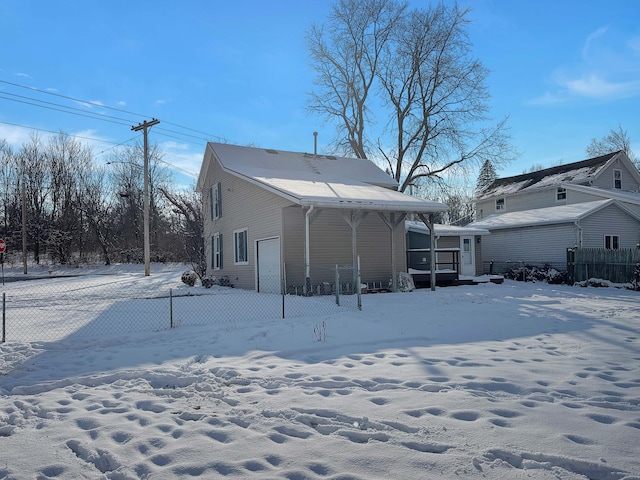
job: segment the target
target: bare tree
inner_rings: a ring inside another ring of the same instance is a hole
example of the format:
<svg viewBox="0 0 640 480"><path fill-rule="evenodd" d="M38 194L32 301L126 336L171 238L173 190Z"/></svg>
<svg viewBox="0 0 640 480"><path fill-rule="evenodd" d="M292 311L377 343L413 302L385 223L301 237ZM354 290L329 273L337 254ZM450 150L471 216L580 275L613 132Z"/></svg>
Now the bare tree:
<svg viewBox="0 0 640 480"><path fill-rule="evenodd" d="M605 136L599 140L592 138L590 143L586 150L586 154L590 157L594 157L604 155L621 150L625 152L629 159L640 169L640 158L631 149L631 140L626 130L625 131L620 123L617 130L611 129L608 135Z"/></svg>
<svg viewBox="0 0 640 480"><path fill-rule="evenodd" d="M180 218L179 226L180 236L182 239L182 246L184 254L190 263L195 272L201 280L206 272L206 258L204 250L204 237L203 216L202 199L200 194L194 190L186 192L171 193L165 189L161 189L162 194L173 207L174 211Z"/></svg>
<svg viewBox="0 0 640 480"><path fill-rule="evenodd" d="M419 9L409 10L407 6L394 0L339 0L334 4L326 26L313 25L307 35L313 67L316 71L316 91L311 94L309 109L337 124L338 134L333 147L361 158L381 156L389 172L399 182L399 191L406 191L427 181L437 180L449 175L468 174L471 167L479 166L488 158L497 166L515 157L506 132L506 119L491 127L486 127L489 95L485 84L488 73L482 63L471 56L471 45L466 30L469 11L442 3L424 10ZM383 117L380 122L372 122L373 111Z"/></svg>

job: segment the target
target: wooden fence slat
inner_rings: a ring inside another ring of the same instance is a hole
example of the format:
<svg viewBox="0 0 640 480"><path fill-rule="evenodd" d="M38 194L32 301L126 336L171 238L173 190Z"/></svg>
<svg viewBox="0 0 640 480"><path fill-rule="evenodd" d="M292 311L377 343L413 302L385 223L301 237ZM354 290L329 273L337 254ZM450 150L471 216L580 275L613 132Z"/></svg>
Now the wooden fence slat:
<svg viewBox="0 0 640 480"><path fill-rule="evenodd" d="M575 251L575 270L574 277L575 281L583 281L592 278L597 278L610 281L614 283L626 283L631 282L634 278L634 272L636 264L640 262L640 249L630 249L608 250L600 248L577 248Z"/></svg>

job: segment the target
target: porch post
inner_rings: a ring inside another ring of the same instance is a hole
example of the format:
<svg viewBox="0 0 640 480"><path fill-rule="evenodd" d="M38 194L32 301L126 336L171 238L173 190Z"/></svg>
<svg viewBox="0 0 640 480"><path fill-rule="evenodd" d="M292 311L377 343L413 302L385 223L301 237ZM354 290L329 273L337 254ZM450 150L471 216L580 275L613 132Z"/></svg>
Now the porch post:
<svg viewBox="0 0 640 480"><path fill-rule="evenodd" d="M313 210L314 206L312 204L307 211L305 215L305 283L303 291L304 295L310 295L312 290L311 288L310 273L310 216Z"/></svg>
<svg viewBox="0 0 640 480"><path fill-rule="evenodd" d="M345 213L343 216L344 219L351 228L352 232L352 265L354 269L353 277L354 287L354 292L357 292L360 288L359 281L359 277L356 266L358 262L357 245L357 228L361 221L367 216L368 212L366 211L357 211L359 212L350 211L348 217Z"/></svg>
<svg viewBox="0 0 640 480"><path fill-rule="evenodd" d="M395 292L397 291L397 266L395 252L396 248L395 235L394 236L395 228L403 222L406 216L406 213L402 213L396 221L395 216L395 212L390 213L389 219L387 219L383 212L378 212L378 214L385 224L390 229L391 241L392 285L392 291Z"/></svg>
<svg viewBox="0 0 640 480"><path fill-rule="evenodd" d="M434 214L430 213L427 218L422 214L417 215L429 229L430 233L430 278L431 290L435 292L436 286L436 274L435 267L436 269L435 254L435 243L434 220Z"/></svg>

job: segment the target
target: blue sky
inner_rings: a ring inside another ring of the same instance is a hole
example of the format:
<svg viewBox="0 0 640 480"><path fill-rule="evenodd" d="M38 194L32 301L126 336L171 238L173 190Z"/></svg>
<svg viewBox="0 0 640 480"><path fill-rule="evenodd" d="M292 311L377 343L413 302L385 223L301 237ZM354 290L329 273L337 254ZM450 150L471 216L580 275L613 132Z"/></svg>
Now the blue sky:
<svg viewBox="0 0 640 480"><path fill-rule="evenodd" d="M30 0L0 0L0 123L0 137L19 147L31 131L21 126L77 135L99 154L121 142L133 143L138 138L130 127L155 117L162 122L150 130L150 142L158 142L170 163L197 175L207 140L222 140L243 145L307 152L313 151L313 131L318 131L319 152L332 136L335 128L306 111L307 94L313 87L304 34L312 23L325 21L330 2L307 0L166 1L140 2L94 2ZM640 2L629 0L589 1L567 0L545 1L467 0L459 3L472 8L469 31L475 54L491 71L487 84L492 94L490 115L497 121L508 114L513 144L521 154L518 160L499 172L501 176L520 174L534 164L547 166L581 160L591 139L603 137L620 123L632 139L634 151L640 152ZM54 103L89 112L115 116L97 119L56 111ZM65 97L94 102L82 104ZM415 6L427 4L413 0Z"/></svg>

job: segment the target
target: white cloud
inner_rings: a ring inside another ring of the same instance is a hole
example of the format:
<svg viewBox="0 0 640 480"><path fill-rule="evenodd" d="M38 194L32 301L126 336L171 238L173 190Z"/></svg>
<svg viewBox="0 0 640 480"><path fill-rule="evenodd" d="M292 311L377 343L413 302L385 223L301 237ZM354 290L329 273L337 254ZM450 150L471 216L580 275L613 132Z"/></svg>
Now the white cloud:
<svg viewBox="0 0 640 480"><path fill-rule="evenodd" d="M0 124L0 139L6 140L9 145L16 149L20 148L22 145L28 141L30 134L35 131L27 128L15 126L10 125Z"/></svg>
<svg viewBox="0 0 640 480"><path fill-rule="evenodd" d="M546 93L531 100L528 104L539 105L556 105L580 99L587 99L603 101L611 101L640 96L640 82L639 78L640 66L640 36L621 40L619 36L610 34L608 27L601 27L588 35L584 41L580 56L577 62L558 67L551 76L551 86Z"/></svg>
<svg viewBox="0 0 640 480"><path fill-rule="evenodd" d="M606 80L596 73L592 73L584 77L566 81L565 85L568 91L572 94L583 97L603 99L609 98L614 99L624 98L634 96L640 94L640 81L633 81L617 82Z"/></svg>
<svg viewBox="0 0 640 480"><path fill-rule="evenodd" d="M589 34L586 39L582 50L582 54L584 58L588 57L590 52L590 48L593 42L599 38L604 36L609 28L607 27L602 27L595 31Z"/></svg>
<svg viewBox="0 0 640 480"><path fill-rule="evenodd" d="M158 106L160 106L166 104L166 100L162 99L159 99L155 101L155 105Z"/></svg>

